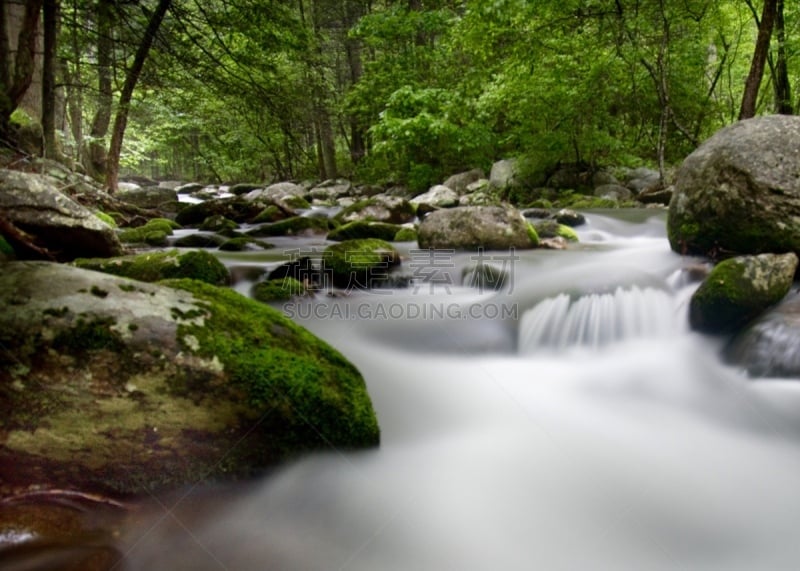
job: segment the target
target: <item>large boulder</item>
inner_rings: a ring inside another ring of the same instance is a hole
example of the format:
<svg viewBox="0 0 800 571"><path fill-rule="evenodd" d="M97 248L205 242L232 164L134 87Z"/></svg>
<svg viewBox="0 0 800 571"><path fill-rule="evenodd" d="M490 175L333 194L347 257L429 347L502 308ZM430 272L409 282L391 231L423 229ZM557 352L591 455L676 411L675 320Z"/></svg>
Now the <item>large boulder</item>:
<svg viewBox="0 0 800 571"><path fill-rule="evenodd" d="M668 216L668 235L672 249L678 252L716 257L721 255L796 252L800 252L800 134L800 117L780 116L765 116L738 122L718 132L686 158L678 172Z"/></svg>
<svg viewBox="0 0 800 571"><path fill-rule="evenodd" d="M190 280L167 281L172 287L150 284L47 262L10 262L0 275L0 344L0 479L6 492L31 486L119 493L140 493L220 479L246 477L287 458L309 449L345 449L378 444L378 427L362 376L338 352L278 312L233 291Z"/></svg>
<svg viewBox="0 0 800 571"><path fill-rule="evenodd" d="M693 329L707 333L722 334L736 332L771 306L779 302L790 290L798 263L798 258L793 252L781 255L769 254L731 258L716 265L690 299L689 320Z"/></svg>
<svg viewBox="0 0 800 571"><path fill-rule="evenodd" d="M511 207L491 206L464 206L436 211L429 214L420 224L418 240L421 249L461 249L472 250L480 248L499 250L514 248L532 248L538 244L538 239L532 227L517 209Z"/></svg>
<svg viewBox="0 0 800 571"><path fill-rule="evenodd" d="M80 257L106 257L122 254L122 246L113 229L85 207L80 205L58 190L58 182L49 176L2 169L0 173L0 213L15 226L32 236L36 245L49 251L58 261L67 261Z"/></svg>

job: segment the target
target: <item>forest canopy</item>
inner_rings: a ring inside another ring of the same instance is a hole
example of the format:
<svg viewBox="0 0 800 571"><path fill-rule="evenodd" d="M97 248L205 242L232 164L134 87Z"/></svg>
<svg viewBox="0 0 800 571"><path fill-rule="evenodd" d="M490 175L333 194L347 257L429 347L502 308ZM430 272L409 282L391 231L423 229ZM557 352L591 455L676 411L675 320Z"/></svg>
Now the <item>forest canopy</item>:
<svg viewBox="0 0 800 571"><path fill-rule="evenodd" d="M477 167L487 169L497 158L518 157L533 176L563 164L666 167L677 162L719 127L757 113L792 113L800 104L795 95L800 77L800 6L781 0L401 0L34 0L24 3L2 1L0 136L11 146L23 124L41 124L44 155L76 163L113 189L119 172L206 182L264 181L345 176L371 182L397 182L422 190L455 172ZM40 106L25 105L23 95L28 89L42 90Z"/></svg>

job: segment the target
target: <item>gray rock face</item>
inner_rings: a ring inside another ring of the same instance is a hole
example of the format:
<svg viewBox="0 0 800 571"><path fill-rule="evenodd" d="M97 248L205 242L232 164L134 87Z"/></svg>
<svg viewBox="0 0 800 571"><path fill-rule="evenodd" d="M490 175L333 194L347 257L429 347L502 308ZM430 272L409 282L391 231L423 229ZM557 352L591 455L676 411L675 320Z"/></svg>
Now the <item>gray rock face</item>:
<svg viewBox="0 0 800 571"><path fill-rule="evenodd" d="M0 355L0 479L6 486L31 486L133 493L197 484L211 479L244 477L298 452L315 448L350 448L377 444L378 429L363 381L357 370L332 348L270 308L228 290L188 280L177 282L175 289L56 264L41 262L10 262L0 275L0 342L5 350Z"/></svg>
<svg viewBox="0 0 800 571"><path fill-rule="evenodd" d="M510 207L488 206L465 206L432 212L420 224L418 242L421 248L474 250L480 247L487 249L502 250L512 248L526 249L536 246L529 235L528 223L519 211Z"/></svg>
<svg viewBox="0 0 800 571"><path fill-rule="evenodd" d="M9 221L35 238L37 245L46 248L60 261L69 261L79 257L108 257L122 254L122 247L113 229L96 217L91 211L75 202L59 191L55 180L48 176L0 169L0 210Z"/></svg>
<svg viewBox="0 0 800 571"><path fill-rule="evenodd" d="M742 121L720 130L687 158L679 169L669 210L668 235L672 249L678 252L714 256L718 254L755 254L766 252L800 252L800 116L767 116Z"/></svg>
<svg viewBox="0 0 800 571"><path fill-rule="evenodd" d="M731 333L736 332L767 309L781 300L790 290L798 263L798 257L793 253L779 255L773 254L763 254L756 256L744 256L728 259L716 265L690 299L689 320L693 329L708 333Z"/></svg>
<svg viewBox="0 0 800 571"><path fill-rule="evenodd" d="M415 216L414 209L408 200L398 196L384 195L375 195L368 199L359 201L341 211L337 216L338 221L345 223L356 221L373 221L400 224L412 221Z"/></svg>

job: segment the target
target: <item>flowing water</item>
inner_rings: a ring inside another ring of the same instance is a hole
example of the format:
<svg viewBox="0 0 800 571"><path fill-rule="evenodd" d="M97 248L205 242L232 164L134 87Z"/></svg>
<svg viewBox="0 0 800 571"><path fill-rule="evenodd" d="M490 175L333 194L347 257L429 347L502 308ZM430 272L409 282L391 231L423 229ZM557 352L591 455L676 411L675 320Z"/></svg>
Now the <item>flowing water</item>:
<svg viewBox="0 0 800 571"><path fill-rule="evenodd" d="M488 252L482 260L507 273L503 290L461 286L462 269L475 263L475 254L459 254L424 262L407 247L405 269L417 278L410 289L360 292L293 303L282 309L344 353L363 372L383 430L380 449L356 453L335 450L306 457L228 495L194 489L160 501L123 537L129 569L384 571L605 570L797 570L800 553L800 384L784 379L751 380L719 359L723 340L693 334L686 325L687 302L695 286L687 269L699 263L670 252L665 235L663 215L648 212L612 216L595 212L581 231L582 245L566 251Z"/></svg>

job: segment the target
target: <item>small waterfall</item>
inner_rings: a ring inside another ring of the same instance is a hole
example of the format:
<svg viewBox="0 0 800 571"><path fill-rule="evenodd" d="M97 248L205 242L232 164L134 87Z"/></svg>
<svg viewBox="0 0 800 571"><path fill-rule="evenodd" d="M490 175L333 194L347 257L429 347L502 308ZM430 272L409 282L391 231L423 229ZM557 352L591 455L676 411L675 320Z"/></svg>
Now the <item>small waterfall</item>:
<svg viewBox="0 0 800 571"><path fill-rule="evenodd" d="M524 313L520 321L519 353L530 354L542 349L552 349L561 350L573 347L599 348L614 342L639 338L658 338L676 334L681 328L675 301L669 293L651 287L641 288L635 286L630 288L619 287L612 293L595 293L574 298L566 294L545 299Z"/></svg>

